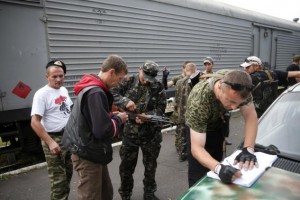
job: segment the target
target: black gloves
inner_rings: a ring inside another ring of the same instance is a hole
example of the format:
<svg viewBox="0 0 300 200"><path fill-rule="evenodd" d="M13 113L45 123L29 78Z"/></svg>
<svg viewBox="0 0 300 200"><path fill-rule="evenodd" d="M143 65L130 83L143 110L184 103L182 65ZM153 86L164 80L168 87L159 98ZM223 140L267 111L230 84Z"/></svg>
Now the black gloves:
<svg viewBox="0 0 300 200"><path fill-rule="evenodd" d="M165 90L169 89L168 88L167 83L167 79L170 72L165 68L163 71L162 83L163 83Z"/></svg>
<svg viewBox="0 0 300 200"><path fill-rule="evenodd" d="M249 161L249 162L253 161L255 164L257 161L257 159L255 155L254 154L254 150L250 147L245 147L241 150L243 151L238 155L237 156L235 159L236 160L239 162L242 162L240 161L244 162Z"/></svg>
<svg viewBox="0 0 300 200"><path fill-rule="evenodd" d="M229 165L218 164L221 166L221 167L218 174L222 182L227 184L232 183L232 178L234 174L239 170ZM217 173L216 171L215 173Z"/></svg>

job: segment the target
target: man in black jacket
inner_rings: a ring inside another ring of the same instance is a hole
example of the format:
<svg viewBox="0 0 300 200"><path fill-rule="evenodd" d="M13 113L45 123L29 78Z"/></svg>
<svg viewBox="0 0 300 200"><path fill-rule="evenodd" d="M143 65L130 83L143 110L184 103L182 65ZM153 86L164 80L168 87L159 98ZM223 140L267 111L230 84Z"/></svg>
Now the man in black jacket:
<svg viewBox="0 0 300 200"><path fill-rule="evenodd" d="M121 126L128 118L125 112L112 113L113 96L110 92L109 89L118 85L127 73L127 66L124 60L120 56L112 55L104 60L100 72L98 76L93 74L84 75L79 82L74 85L74 92L78 96L73 108L71 115L65 129L65 133L63 139L64 146L72 152L72 160L74 168L78 173L79 178L78 191L78 199L82 200L93 199L102 199L109 200L113 199L113 189L108 170L107 165L112 159L112 145L111 147L112 138L118 134Z"/></svg>

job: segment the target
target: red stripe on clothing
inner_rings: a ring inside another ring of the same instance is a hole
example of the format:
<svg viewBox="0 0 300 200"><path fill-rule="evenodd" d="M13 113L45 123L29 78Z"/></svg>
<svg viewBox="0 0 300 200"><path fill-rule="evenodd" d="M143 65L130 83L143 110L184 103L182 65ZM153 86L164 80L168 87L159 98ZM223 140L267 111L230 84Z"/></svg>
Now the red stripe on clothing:
<svg viewBox="0 0 300 200"><path fill-rule="evenodd" d="M114 137L116 137L117 133L117 129L115 120L113 119L111 119L113 123L114 127Z"/></svg>

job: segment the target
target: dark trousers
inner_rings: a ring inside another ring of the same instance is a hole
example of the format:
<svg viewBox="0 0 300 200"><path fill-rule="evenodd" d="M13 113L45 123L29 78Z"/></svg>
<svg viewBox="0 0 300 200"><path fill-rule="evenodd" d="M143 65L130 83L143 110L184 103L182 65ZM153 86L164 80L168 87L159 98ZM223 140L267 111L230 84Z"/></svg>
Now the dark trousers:
<svg viewBox="0 0 300 200"><path fill-rule="evenodd" d="M143 142L136 140L131 140L128 138L124 137L122 141L123 142L120 151L121 163L119 169L121 180L121 187L119 188L119 192L122 197L130 197L132 193L133 185L134 187L133 173L134 173L138 158L139 148L141 148L143 156L143 162L145 169L143 182L144 184L144 193L154 193L157 189L155 178L156 171L157 165L157 158L158 158L161 146L160 144L161 140L158 140L155 136L151 141L147 142Z"/></svg>
<svg viewBox="0 0 300 200"><path fill-rule="evenodd" d="M203 177L204 177L209 170L209 169L201 165L193 156L191 152L190 128L187 125L186 129L187 143L188 164L188 177L189 187L193 186L193 185ZM208 153L215 159L219 161L221 161L223 157L223 147L224 137L222 132L221 130L219 131L207 131L206 134L206 139L205 148Z"/></svg>

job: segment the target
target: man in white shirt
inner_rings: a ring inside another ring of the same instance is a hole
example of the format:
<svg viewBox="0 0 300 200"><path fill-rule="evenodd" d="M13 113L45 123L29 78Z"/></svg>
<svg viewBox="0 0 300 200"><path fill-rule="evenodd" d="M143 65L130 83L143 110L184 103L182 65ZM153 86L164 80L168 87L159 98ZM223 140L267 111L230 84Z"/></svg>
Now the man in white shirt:
<svg viewBox="0 0 300 200"><path fill-rule="evenodd" d="M35 132L40 137L48 168L48 174L50 179L51 191L51 200L67 200L70 189L70 182L72 177L73 167L72 168L71 154L62 147L61 142L64 128L69 118L71 111L72 102L69 96L66 88L62 86L64 81L64 77L66 72L66 66L62 61L56 60L54 61L50 61L46 66L46 79L48 80L48 84L38 90L35 94L33 100L31 114L31 126Z"/></svg>

